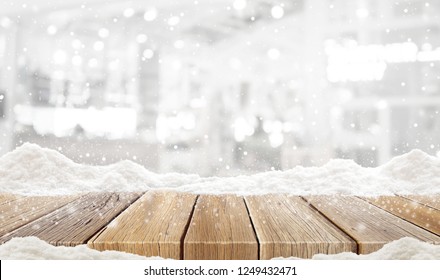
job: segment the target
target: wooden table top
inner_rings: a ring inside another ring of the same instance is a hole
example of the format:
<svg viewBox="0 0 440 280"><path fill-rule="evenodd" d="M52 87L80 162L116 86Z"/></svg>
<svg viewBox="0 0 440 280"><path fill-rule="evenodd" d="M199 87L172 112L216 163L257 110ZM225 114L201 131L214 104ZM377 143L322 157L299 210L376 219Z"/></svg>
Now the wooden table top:
<svg viewBox="0 0 440 280"><path fill-rule="evenodd" d="M317 253L330 254L349 252L364 254L374 252L388 243L403 237L411 237L434 244L440 244L440 196L389 196L372 198L349 196L293 196L286 194L272 194L260 196L202 195L159 190L142 193L93 193L71 196L26 197L8 194L0 194L0 245L14 237L35 236L53 245L73 246L85 244L94 249L122 251L147 256L157 256L176 259L268 259L276 257L290 257L309 258Z"/></svg>

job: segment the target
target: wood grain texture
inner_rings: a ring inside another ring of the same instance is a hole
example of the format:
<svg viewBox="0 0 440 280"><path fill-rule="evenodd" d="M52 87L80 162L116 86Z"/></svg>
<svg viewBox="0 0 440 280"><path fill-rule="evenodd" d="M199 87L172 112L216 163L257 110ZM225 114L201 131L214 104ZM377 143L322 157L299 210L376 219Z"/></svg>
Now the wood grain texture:
<svg viewBox="0 0 440 280"><path fill-rule="evenodd" d="M258 259L258 244L256 238L243 198L231 195L213 196L215 195L201 195L198 199L190 225L184 241L184 259L224 260L229 259L233 260Z"/></svg>
<svg viewBox="0 0 440 280"><path fill-rule="evenodd" d="M367 254L378 250L383 247L386 243L405 237L412 237L430 243L440 244L440 237L418 227L387 212L359 198L354 197L336 196L311 196L306 198L310 203L340 228L358 242L358 253L363 254Z"/></svg>
<svg viewBox="0 0 440 280"><path fill-rule="evenodd" d="M418 202L401 197L397 196L384 196L386 197L368 198L364 198L369 202L385 210L390 213L414 224L438 235L440 235L440 211L438 210L419 203Z"/></svg>
<svg viewBox="0 0 440 280"><path fill-rule="evenodd" d="M147 256L159 256L165 258L181 259L182 255L181 244L194 207L197 196L192 194L188 194L172 192L150 191L143 195L137 202L132 205L102 231L88 242L89 247L99 250L117 250Z"/></svg>
<svg viewBox="0 0 440 280"><path fill-rule="evenodd" d="M0 243L4 243L13 237L35 236L53 245L74 246L85 243L97 232L108 223L123 210L134 200L139 197L139 194L131 193L116 194L116 193L94 193L85 195L61 208L46 215L0 238Z"/></svg>
<svg viewBox="0 0 440 280"><path fill-rule="evenodd" d="M6 202L0 205L0 237L14 230L39 218L63 206L79 197L77 196L43 196L39 197L15 197L12 201Z"/></svg>
<svg viewBox="0 0 440 280"><path fill-rule="evenodd" d="M0 193L0 205L6 204L16 200L22 198L23 196L16 195L4 193Z"/></svg>
<svg viewBox="0 0 440 280"><path fill-rule="evenodd" d="M308 205L302 198L284 195L266 195L264 196L252 196L244 197L260 244L260 259L270 259L276 257L291 257L310 258L317 253L332 254L343 252L357 252L357 243L340 230L317 211Z"/></svg>
<svg viewBox="0 0 440 280"><path fill-rule="evenodd" d="M435 209L440 210L440 195L410 195L406 196L402 196L413 201L419 202L419 203L430 207Z"/></svg>

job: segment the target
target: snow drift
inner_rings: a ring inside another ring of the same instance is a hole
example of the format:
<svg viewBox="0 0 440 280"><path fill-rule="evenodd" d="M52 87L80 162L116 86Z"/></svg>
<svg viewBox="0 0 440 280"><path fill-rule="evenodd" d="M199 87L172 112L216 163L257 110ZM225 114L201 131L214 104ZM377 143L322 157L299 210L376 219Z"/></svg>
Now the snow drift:
<svg viewBox="0 0 440 280"><path fill-rule="evenodd" d="M201 178L196 175L172 174L158 175L131 161L122 161L118 163L106 166L90 166L78 164L56 151L44 148L34 144L25 144L0 158L0 192L6 192L25 195L55 195L105 191L140 191L152 188L176 187L196 181Z"/></svg>
<svg viewBox="0 0 440 280"><path fill-rule="evenodd" d="M35 260L39 259L64 260L112 260L129 259L133 260L140 259L146 259L146 258L138 255L114 251L106 251L102 252L88 248L87 245L81 245L74 247L66 247L62 246L56 247L49 244L36 237L26 237L24 238L14 238L0 246L0 259L5 260Z"/></svg>
<svg viewBox="0 0 440 280"><path fill-rule="evenodd" d="M34 144L25 144L0 158L0 192L5 192L26 195L60 195L86 192L113 191L144 191L154 188L171 188L175 190L199 193L221 194L225 193L246 194L286 193L297 195L336 194L374 196L378 195L403 194L427 194L440 193L440 159L429 155L419 150L415 150L393 159L385 165L375 168L363 168L351 160L335 159L321 167L298 167L285 171L273 171L247 176L227 177L221 178L215 177L205 178L192 174L156 174L131 161L122 161L115 164L104 166L89 166L76 163L56 151L39 147Z"/></svg>
<svg viewBox="0 0 440 280"><path fill-rule="evenodd" d="M440 245L435 245L427 243L408 237L403 238L384 245L382 249L367 255L359 255L352 253L342 253L334 255L327 255L319 254L314 256L313 259L317 259L321 260L325 259L342 260L440 260Z"/></svg>

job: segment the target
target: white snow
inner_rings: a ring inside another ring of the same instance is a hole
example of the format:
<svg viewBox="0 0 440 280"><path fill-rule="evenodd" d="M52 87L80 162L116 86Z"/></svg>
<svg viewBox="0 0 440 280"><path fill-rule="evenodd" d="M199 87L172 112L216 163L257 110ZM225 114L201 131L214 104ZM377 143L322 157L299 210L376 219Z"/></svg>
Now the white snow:
<svg viewBox="0 0 440 280"><path fill-rule="evenodd" d="M106 166L90 166L78 164L56 151L44 148L34 144L25 144L0 158L0 192L4 192L25 195L55 195L72 194L86 192L115 191L140 191L152 188L176 187L196 181L201 178L196 175L174 174L156 174L131 161L122 161L118 163Z"/></svg>
<svg viewBox="0 0 440 280"><path fill-rule="evenodd" d="M85 245L81 245L74 247L53 246L35 237L27 237L23 238L14 238L0 246L0 259L4 260L11 259L29 260L32 259L44 259L48 260L63 259L94 260L105 259L114 260L125 259L129 260L156 259L163 259L159 257L145 257L133 254L113 251L106 251L102 252L91 249ZM359 255L352 253L344 253L333 255L329 255L317 254L312 258L318 260L330 259L341 260L434 260L440 260L440 246L426 243L409 237L406 237L388 244L378 251L367 255ZM291 260L297 258L287 258ZM284 258L275 258L279 260Z"/></svg>
<svg viewBox="0 0 440 280"><path fill-rule="evenodd" d="M172 173L166 174L156 174L131 161L122 161L118 163L106 166L88 166L75 163L58 152L53 150L42 148L34 144L25 144L0 158L0 192L4 192L25 195L57 195L105 191L144 191L153 188L172 188L178 191L197 193L221 194L225 193L246 194L286 193L297 195L332 194L359 195L369 196L397 194L427 194L440 193L440 159L429 155L419 150L415 150L393 159L385 165L375 168L363 168L351 160L335 159L321 167L298 167L285 171L272 171L248 176L226 177L221 178L215 177L203 178L197 175Z"/></svg>
<svg viewBox="0 0 440 280"><path fill-rule="evenodd" d="M382 249L367 255L359 255L352 253L344 253L333 255L316 254L312 259L324 260L322 259L356 260L440 260L440 245L435 245L420 241L416 239L408 237L403 238L384 245Z"/></svg>
<svg viewBox="0 0 440 280"><path fill-rule="evenodd" d="M113 251L106 251L102 252L88 248L86 245L81 245L74 247L66 247L62 246L56 247L49 244L35 237L26 237L24 238L14 238L0 246L0 259L5 260L9 259L12 260L34 260L39 259L68 260L66 259L73 260L112 260L129 259L133 260L140 259L146 259L146 258L138 255Z"/></svg>

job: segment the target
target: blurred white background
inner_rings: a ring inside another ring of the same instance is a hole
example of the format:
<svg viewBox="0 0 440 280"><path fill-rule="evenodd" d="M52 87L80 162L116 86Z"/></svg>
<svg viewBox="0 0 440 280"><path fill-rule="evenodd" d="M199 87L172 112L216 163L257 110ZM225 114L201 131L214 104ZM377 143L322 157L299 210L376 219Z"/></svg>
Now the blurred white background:
<svg viewBox="0 0 440 280"><path fill-rule="evenodd" d="M156 172L182 172L224 176L290 168L299 165L309 166L322 165L332 158L350 158L364 166L375 166L417 147L433 155L440 155L440 0L146 0L142 1L102 0L30 0L24 1L0 0L0 155L27 141L58 150L78 163L107 164L125 159L133 160Z"/></svg>

